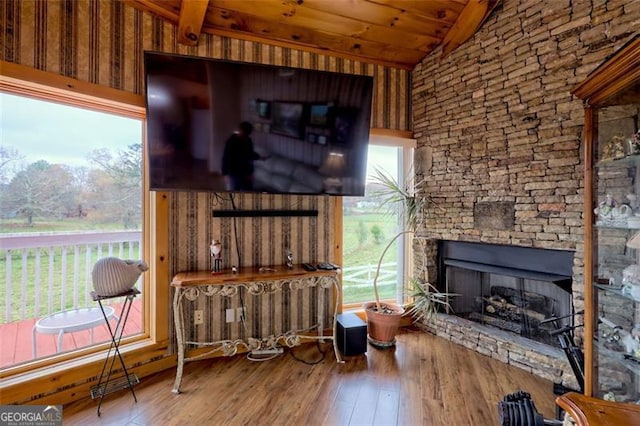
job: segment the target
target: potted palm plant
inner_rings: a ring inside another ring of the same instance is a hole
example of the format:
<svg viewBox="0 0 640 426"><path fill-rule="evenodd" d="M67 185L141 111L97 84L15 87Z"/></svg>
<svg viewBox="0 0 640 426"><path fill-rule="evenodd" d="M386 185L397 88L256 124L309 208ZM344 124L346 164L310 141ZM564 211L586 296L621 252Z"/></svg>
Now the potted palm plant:
<svg viewBox="0 0 640 426"><path fill-rule="evenodd" d="M395 342L395 336L399 327L402 316L407 314L420 321L430 320L438 311L440 306L448 306L448 298L450 294L440 292L431 284L426 281L424 271L416 271L415 275L410 278L406 289L413 300L408 310L396 304L381 301L378 288L378 280L383 259L389 249L397 239L404 235L413 234L422 227L423 212L430 200L427 196L420 194L419 190L424 181L415 182L410 173L403 182L399 182L388 174L380 170L376 170L375 182L382 188L375 193L381 203L381 207L400 212L404 226L387 244L379 258L373 284L375 302L366 303L364 307L367 318L368 340L373 346L382 348L394 346ZM424 242L418 240L418 245L422 255L426 256Z"/></svg>

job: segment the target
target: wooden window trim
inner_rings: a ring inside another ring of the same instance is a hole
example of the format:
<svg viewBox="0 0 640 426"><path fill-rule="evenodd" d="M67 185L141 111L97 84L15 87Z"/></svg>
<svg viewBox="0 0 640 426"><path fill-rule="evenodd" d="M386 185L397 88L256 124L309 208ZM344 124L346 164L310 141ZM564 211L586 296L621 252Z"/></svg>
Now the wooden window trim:
<svg viewBox="0 0 640 426"><path fill-rule="evenodd" d="M138 373L141 377L169 367L175 363L175 357L160 357L166 353L169 337L168 222L168 204L167 193L149 192L146 169L143 176L143 198L144 208L142 222L144 259L149 259L151 272L143 275L143 291L145 295L143 314L144 331L141 335L126 338L123 343L122 352L126 359L142 364L153 360L153 366L143 365ZM143 96L89 83L10 62L0 61L0 91L4 92L142 120L143 128L143 168L146 168L146 135L144 129L144 121L146 117L145 102ZM79 383L79 387L89 388L91 382L81 383L89 378L98 375L109 343L4 369L0 373L1 382L0 387L1 403L6 404L38 401L44 403L65 403L78 398L79 388L68 386ZM34 393L42 395L34 400Z"/></svg>
<svg viewBox="0 0 640 426"><path fill-rule="evenodd" d="M3 91L50 101L62 103L83 108L141 119L145 119L145 102L143 96L106 87L78 80L10 62L0 61L0 87Z"/></svg>

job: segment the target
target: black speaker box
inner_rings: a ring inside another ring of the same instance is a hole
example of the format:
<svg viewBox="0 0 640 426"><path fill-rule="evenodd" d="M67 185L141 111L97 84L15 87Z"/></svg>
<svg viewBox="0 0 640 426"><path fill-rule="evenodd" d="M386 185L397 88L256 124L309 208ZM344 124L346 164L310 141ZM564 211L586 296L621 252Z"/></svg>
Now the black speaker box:
<svg viewBox="0 0 640 426"><path fill-rule="evenodd" d="M338 348L342 354L346 356L359 355L365 353L367 349L367 324L359 317L353 313L347 314L339 314L337 317L337 336L336 336Z"/></svg>

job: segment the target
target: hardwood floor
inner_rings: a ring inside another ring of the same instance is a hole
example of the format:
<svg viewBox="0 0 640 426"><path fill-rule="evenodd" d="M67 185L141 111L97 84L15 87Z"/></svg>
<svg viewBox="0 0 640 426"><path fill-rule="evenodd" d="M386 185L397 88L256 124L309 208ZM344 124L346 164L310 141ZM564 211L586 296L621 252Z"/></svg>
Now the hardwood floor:
<svg viewBox="0 0 640 426"><path fill-rule="evenodd" d="M249 424L272 425L426 425L478 426L498 424L497 404L505 394L520 390L529 391L538 410L549 419L555 414L552 383L442 339L419 331L402 330L395 349L377 350L370 346L366 356L348 357L345 364L337 364L329 343L320 345L327 357L317 365L309 365L298 361L288 353L271 361L251 362L241 355L231 358L218 358L186 363L181 395L171 393L174 377L173 369L142 379L135 389L139 401L135 404L128 389L106 396L102 406L102 416L96 417L97 401L86 399L63 407L64 425L196 425L242 425ZM321 356L315 343L292 349L297 358L312 361Z"/></svg>

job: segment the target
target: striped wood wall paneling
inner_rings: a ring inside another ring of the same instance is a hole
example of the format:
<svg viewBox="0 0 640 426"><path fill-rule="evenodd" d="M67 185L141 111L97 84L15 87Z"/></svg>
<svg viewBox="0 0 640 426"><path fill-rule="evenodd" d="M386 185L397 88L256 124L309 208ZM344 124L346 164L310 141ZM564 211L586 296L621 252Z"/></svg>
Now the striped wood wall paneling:
<svg viewBox="0 0 640 426"><path fill-rule="evenodd" d="M252 337L263 337L282 334L292 330L297 331L314 331L319 327L324 330L332 328L333 303L333 288L323 288L319 285L311 286L296 290L291 290L286 283L280 291L255 295L249 294L246 289L241 288L238 294L229 297L207 296L201 294L197 299L191 302L183 301L183 314L187 325L195 310L203 310L205 315L209 320L198 326L187 327L186 336L187 341L206 342ZM242 306L246 308L248 321L244 324L239 322L225 323L225 310L231 308L236 309ZM318 314L322 311L323 323L318 323Z"/></svg>
<svg viewBox="0 0 640 426"><path fill-rule="evenodd" d="M411 130L410 86L411 72L286 48L204 34L198 46L186 47L177 43L176 26L117 1L87 0L38 1L26 0L4 0L0 5L0 43L2 59L54 73L143 95L143 50L149 50L313 69L371 75L375 78L371 127L399 130ZM170 198L170 272L209 268L208 248L212 237L220 238L226 251L225 266L233 264L282 264L287 249L292 249L298 262L329 260L334 240L331 224L330 199L326 197L258 195L240 195L235 200L238 208L255 209L318 209L318 218L243 218L236 221L241 261L237 260L233 218L212 218L212 208L231 208L230 201L203 193L171 193Z"/></svg>
<svg viewBox="0 0 640 426"><path fill-rule="evenodd" d="M376 84L372 122L372 127L402 130L411 130L409 96L411 74L407 71L286 48L204 34L199 46L189 47L177 44L176 27L157 18L118 1L86 0L64 0L52 2L29 0L5 0L0 4L2 9L0 43L2 47L2 59L75 78L139 94L144 93L142 51L149 50L287 66L370 75L375 77Z"/></svg>

